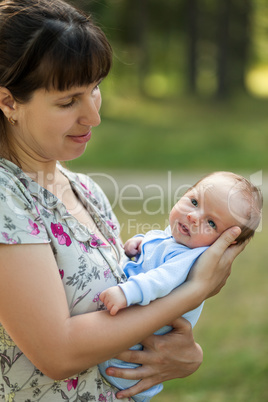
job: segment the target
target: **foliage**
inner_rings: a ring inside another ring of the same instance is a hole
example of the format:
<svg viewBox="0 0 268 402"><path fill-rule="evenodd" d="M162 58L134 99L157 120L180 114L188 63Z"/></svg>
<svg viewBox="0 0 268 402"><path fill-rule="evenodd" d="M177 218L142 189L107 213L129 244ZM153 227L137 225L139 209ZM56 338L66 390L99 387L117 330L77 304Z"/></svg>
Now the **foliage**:
<svg viewBox="0 0 268 402"><path fill-rule="evenodd" d="M106 0L98 1L72 0L75 4L89 13L91 13L107 35L117 53L123 52L128 61L137 65L138 82L141 93L150 95L147 90L146 81L148 74L157 73L157 70L166 74L170 71L184 76L184 88L192 93L203 92L209 75L214 85L208 85L212 95L216 93L219 97L230 95L235 90L244 88L245 73L249 62L249 49L251 44L252 30L254 23L254 10L252 6L255 0L227 0L223 1L199 0L166 0L164 7L162 1L158 0ZM180 48L175 49L178 43Z"/></svg>

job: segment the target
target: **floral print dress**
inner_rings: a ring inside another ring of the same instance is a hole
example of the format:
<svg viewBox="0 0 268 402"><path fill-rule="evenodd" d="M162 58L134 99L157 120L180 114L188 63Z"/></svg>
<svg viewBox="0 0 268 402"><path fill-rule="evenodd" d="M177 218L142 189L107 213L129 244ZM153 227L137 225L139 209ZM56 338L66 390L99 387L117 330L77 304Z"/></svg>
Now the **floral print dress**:
<svg viewBox="0 0 268 402"><path fill-rule="evenodd" d="M119 226L106 197L97 184L86 175L74 174L63 168L59 164L59 169L68 179L74 192L88 211L107 242L105 243L87 228L76 220L66 209L63 203L51 193L39 185L12 163L0 157L0 243L15 245L24 244L49 243L53 251L64 286L71 316L104 309L103 305L99 299L99 295L102 290L126 280L125 276L118 264L122 257L123 252L119 237ZM0 400L20 402L39 401L43 402L64 401L98 401L107 402L115 400L116 390L102 378L96 366L74 376L61 381L55 381L47 377L36 368L18 348L0 323L0 361L1 365L0 384Z"/></svg>

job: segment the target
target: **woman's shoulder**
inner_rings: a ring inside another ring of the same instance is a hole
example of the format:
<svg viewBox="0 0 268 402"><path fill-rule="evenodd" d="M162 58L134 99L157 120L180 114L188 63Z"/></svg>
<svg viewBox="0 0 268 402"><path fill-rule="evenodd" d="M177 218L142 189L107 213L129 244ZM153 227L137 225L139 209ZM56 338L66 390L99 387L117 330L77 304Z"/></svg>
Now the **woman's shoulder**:
<svg viewBox="0 0 268 402"><path fill-rule="evenodd" d="M0 191L5 193L12 194L22 197L25 197L26 183L21 176L22 170L12 163L0 157Z"/></svg>
<svg viewBox="0 0 268 402"><path fill-rule="evenodd" d="M1 187L5 182L6 184L9 180L13 180L16 178L16 174L14 170L15 169L10 169L10 167L8 163L9 162L2 158L0 158L0 181Z"/></svg>

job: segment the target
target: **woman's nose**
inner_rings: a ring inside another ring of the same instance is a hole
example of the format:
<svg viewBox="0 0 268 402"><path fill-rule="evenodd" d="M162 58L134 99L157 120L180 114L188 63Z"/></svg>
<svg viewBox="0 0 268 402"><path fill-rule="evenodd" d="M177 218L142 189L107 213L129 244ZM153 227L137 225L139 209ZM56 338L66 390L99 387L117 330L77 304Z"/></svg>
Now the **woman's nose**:
<svg viewBox="0 0 268 402"><path fill-rule="evenodd" d="M90 99L89 99L83 107L79 119L79 123L83 125L95 127L99 125L101 121L100 115L99 113L100 107L100 103L102 102L96 102L96 100Z"/></svg>

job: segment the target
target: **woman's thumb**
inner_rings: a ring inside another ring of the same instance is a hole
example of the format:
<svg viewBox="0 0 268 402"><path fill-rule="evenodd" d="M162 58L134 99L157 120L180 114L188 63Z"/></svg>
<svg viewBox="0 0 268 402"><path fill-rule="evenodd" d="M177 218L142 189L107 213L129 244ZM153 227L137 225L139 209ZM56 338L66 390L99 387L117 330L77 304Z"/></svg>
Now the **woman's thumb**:
<svg viewBox="0 0 268 402"><path fill-rule="evenodd" d="M231 244L235 242L236 238L238 237L241 232L241 229L237 226L233 226L235 227L232 227L223 232L221 236L219 237L215 243L217 243L218 248L223 251L227 249Z"/></svg>

